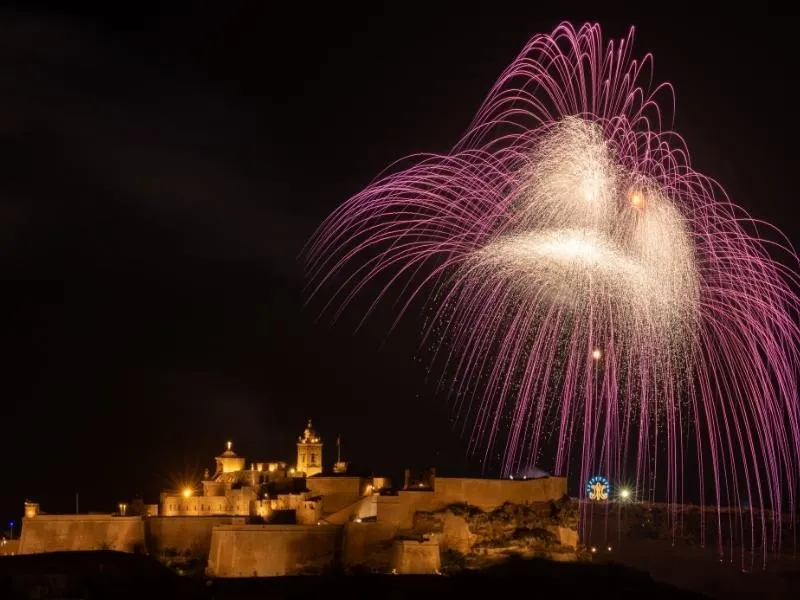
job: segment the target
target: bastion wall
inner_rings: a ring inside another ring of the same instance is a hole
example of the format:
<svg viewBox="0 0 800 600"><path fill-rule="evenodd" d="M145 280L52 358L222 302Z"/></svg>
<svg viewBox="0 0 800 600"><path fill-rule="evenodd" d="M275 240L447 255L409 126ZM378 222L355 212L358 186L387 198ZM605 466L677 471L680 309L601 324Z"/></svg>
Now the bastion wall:
<svg viewBox="0 0 800 600"><path fill-rule="evenodd" d="M145 548L144 523L142 517L126 517L107 515L40 515L30 518L23 518L19 554L33 554L47 552L107 549L127 552Z"/></svg>
<svg viewBox="0 0 800 600"><path fill-rule="evenodd" d="M4 538L5 539L0 540L0 556L13 556L20 553L19 551L20 547L20 539L13 540L9 540Z"/></svg>
<svg viewBox="0 0 800 600"><path fill-rule="evenodd" d="M209 555L213 527L220 525L244 524L245 517L215 517L169 516L167 517L151 517L146 520L146 536L147 548L150 553L159 554L166 552L175 552L179 554L190 554L197 557L204 557Z"/></svg>
<svg viewBox="0 0 800 600"><path fill-rule="evenodd" d="M322 570L332 563L338 554L342 530L340 526L270 525L224 525L213 528L207 572L212 577L256 577L289 575Z"/></svg>
<svg viewBox="0 0 800 600"><path fill-rule="evenodd" d="M402 574L431 574L438 573L441 568L441 557L438 543L431 541L425 541L395 540L393 547L391 564L393 573Z"/></svg>
<svg viewBox="0 0 800 600"><path fill-rule="evenodd" d="M395 525L376 521L369 522L350 522L345 525L343 544L342 559L345 566L368 564L374 560L380 561L382 553L391 550L396 529Z"/></svg>
<svg viewBox="0 0 800 600"><path fill-rule="evenodd" d="M567 492L567 479L562 477L548 477L524 480L456 478L436 477L434 487L434 502L440 504L434 508L460 502L466 502L485 511L492 511L507 502L517 504L544 502L561 499Z"/></svg>
<svg viewBox="0 0 800 600"><path fill-rule="evenodd" d="M306 479L306 487L313 496L322 496L322 515L326 516L337 512L356 501L365 493L368 480L353 476L323 476L317 475Z"/></svg>
<svg viewBox="0 0 800 600"><path fill-rule="evenodd" d="M452 504L465 503L479 508L484 511L490 511L500 507L507 502L518 504L537 503L558 500L567 493L567 478L553 477L525 480L503 480L435 477L433 489L407 490L400 491L396 496L379 496L377 504L377 521L394 524L398 529L409 529L413 527L414 512L438 510Z"/></svg>

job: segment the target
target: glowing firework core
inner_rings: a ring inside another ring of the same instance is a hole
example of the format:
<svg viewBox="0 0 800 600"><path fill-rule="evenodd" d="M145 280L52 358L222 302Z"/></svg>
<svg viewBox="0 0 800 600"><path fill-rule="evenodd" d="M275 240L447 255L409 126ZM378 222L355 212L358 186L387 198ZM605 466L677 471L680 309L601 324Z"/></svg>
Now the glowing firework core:
<svg viewBox="0 0 800 600"><path fill-rule="evenodd" d="M658 191L655 183L649 184L653 198L645 211L643 192L628 193L628 180L639 179L640 189L647 183L641 176L625 170L598 125L576 117L569 117L549 127L520 171L520 185L496 237L475 251L465 267L467 271L478 270L484 280L506 281L517 289L517 294L528 295L532 289L541 290L569 307L582 311L593 305L618 322L628 324L648 322L658 328L657 335L679 341L683 338L696 310L698 282L697 269L685 220L669 198Z"/></svg>

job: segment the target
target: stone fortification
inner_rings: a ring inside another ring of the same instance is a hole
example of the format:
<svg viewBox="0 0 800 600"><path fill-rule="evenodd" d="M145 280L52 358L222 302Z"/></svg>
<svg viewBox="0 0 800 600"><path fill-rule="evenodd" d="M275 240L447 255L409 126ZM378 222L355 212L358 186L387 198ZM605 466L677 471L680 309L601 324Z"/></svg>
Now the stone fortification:
<svg viewBox="0 0 800 600"><path fill-rule="evenodd" d="M213 526L221 525L244 524L246 519L241 517L151 517L145 521L146 543L148 552L156 556L168 555L181 556L189 556L205 559L209 556Z"/></svg>
<svg viewBox="0 0 800 600"><path fill-rule="evenodd" d="M144 551L145 546L144 523L141 517L127 517L108 515L39 515L32 518L23 518L19 554L33 554L46 552L107 549L127 552Z"/></svg>
<svg viewBox="0 0 800 600"><path fill-rule="evenodd" d="M269 525L245 525L241 526L218 526L213 529L207 574L217 577L260 577L319 572L326 569L335 561L339 551L342 528L337 526Z"/></svg>

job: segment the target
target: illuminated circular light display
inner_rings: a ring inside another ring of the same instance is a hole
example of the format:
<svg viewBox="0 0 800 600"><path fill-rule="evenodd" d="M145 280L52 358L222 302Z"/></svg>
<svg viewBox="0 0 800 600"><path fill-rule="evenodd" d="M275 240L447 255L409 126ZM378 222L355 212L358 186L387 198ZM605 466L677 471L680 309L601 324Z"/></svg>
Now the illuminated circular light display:
<svg viewBox="0 0 800 600"><path fill-rule="evenodd" d="M587 483L586 490L588 498L593 501L607 501L611 493L611 487L607 478L601 475L594 475Z"/></svg>

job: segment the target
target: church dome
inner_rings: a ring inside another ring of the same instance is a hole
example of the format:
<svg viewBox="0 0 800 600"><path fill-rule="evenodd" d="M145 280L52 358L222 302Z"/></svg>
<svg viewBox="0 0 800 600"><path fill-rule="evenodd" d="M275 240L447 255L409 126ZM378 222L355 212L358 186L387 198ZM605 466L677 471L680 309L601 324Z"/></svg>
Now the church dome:
<svg viewBox="0 0 800 600"><path fill-rule="evenodd" d="M304 430L303 434L300 438L300 442L305 443L319 443L320 439L317 433L313 428L311 419L309 419L307 425L306 429Z"/></svg>

